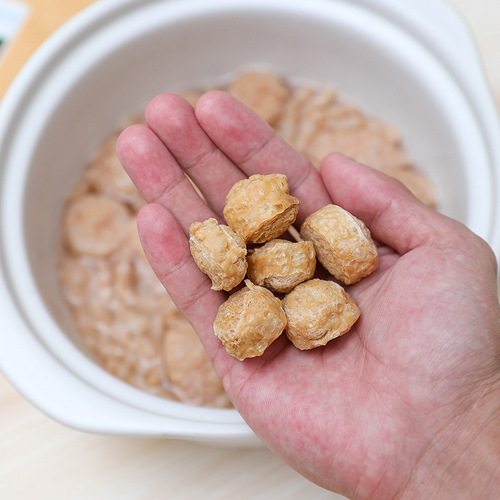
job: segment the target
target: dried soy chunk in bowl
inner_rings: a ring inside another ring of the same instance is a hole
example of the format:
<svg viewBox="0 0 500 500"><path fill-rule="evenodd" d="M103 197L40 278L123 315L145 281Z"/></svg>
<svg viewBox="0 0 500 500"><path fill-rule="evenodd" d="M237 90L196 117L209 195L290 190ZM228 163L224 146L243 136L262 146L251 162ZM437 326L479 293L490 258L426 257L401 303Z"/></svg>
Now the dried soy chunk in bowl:
<svg viewBox="0 0 500 500"><path fill-rule="evenodd" d="M180 314L170 317L168 323L168 330L165 334L163 344L163 358L166 378L172 386L172 391L182 401L197 405L220 407L230 407L231 405L220 380L213 369L211 362L197 334L190 324Z"/></svg>
<svg viewBox="0 0 500 500"><path fill-rule="evenodd" d="M274 239L262 246L251 250L247 258L248 266L248 276L252 282L260 286L264 286L275 293L286 293L290 291L297 285L313 277L316 269L316 254L312 242L306 241L293 242L281 239Z"/></svg>
<svg viewBox="0 0 500 500"><path fill-rule="evenodd" d="M130 215L126 208L120 203L113 199L100 194L88 193L71 201L67 206L63 218L64 232L66 239L66 243L74 253L96 256L106 256L113 252L120 244L126 234L127 225Z"/></svg>
<svg viewBox="0 0 500 500"><path fill-rule="evenodd" d="M286 81L281 77L272 73L250 71L240 75L228 85L227 91L242 102L247 106L252 109L271 125L278 121L289 98L290 94L290 89Z"/></svg>
<svg viewBox="0 0 500 500"><path fill-rule="evenodd" d="M83 346L91 358L111 374L140 389L157 396L205 406L226 407L230 404L200 341L185 318L180 313L148 263L139 240L136 224L137 213L145 202L120 165L114 148L118 133L112 133L103 143L89 161L81 178L68 196L61 217L61 240L59 260L57 269L61 292Z"/></svg>
<svg viewBox="0 0 500 500"><path fill-rule="evenodd" d="M292 147L307 157L318 169L324 157L335 150L361 163L368 165L402 181L418 198L431 207L436 207L439 200L434 186L429 177L415 167L408 156L400 133L393 127L365 114L358 104L346 101L336 89L321 85L296 85L276 74L262 71L248 71L239 75L227 85L226 90L250 107L272 126Z"/></svg>
<svg viewBox="0 0 500 500"><path fill-rule="evenodd" d="M271 174L267 175L255 174L238 182L231 189L226 197L226 204L223 211L224 216L229 226L243 238L246 243L263 243L280 236L295 222L301 201L289 194L288 182L286 176L282 174Z"/></svg>
<svg viewBox="0 0 500 500"><path fill-rule="evenodd" d="M305 240L311 241L314 245L319 262L337 279L343 283L349 285L357 282L374 271L378 265L378 251L371 237L371 233L363 222L342 208L336 205L326 205L316 212L307 217L300 229L300 235Z"/></svg>
<svg viewBox="0 0 500 500"><path fill-rule="evenodd" d="M208 275L212 282L212 289L230 291L243 280L247 272L246 247L244 240L229 227L218 223L213 217L204 221L191 224L189 241L191 254L201 271Z"/></svg>
<svg viewBox="0 0 500 500"><path fill-rule="evenodd" d="M135 186L123 168L116 154L116 142L119 136L119 132L114 132L98 147L95 155L89 163L87 168L84 173L84 180L93 191L99 192L108 197L135 208L140 208L144 203ZM139 118L130 122L140 121Z"/></svg>
<svg viewBox="0 0 500 500"><path fill-rule="evenodd" d="M287 336L296 347L302 350L306 350L325 345L331 340L342 335L348 331L360 316L360 310L350 295L339 285L335 282L317 279L312 279L299 285L286 295L282 303L287 319L285 330Z"/></svg>
<svg viewBox="0 0 500 500"><path fill-rule="evenodd" d="M219 308L214 324L214 332L221 341L229 354L241 360L262 355L269 345L282 334L286 324L286 317L281 305L281 301L265 288L255 285L249 280L245 280L245 287L231 295Z"/></svg>

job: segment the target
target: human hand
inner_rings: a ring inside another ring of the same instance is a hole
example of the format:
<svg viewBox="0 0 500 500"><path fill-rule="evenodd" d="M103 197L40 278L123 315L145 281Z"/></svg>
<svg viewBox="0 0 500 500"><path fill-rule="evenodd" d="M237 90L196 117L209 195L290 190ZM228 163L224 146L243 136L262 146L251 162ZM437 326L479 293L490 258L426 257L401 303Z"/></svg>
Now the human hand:
<svg viewBox="0 0 500 500"><path fill-rule="evenodd" d="M303 156L295 152L255 114L223 92L210 92L200 99L195 110L179 96L167 94L155 98L146 111L147 126L135 125L123 132L118 143L118 157L148 203L138 216L139 233L150 263L176 304L196 329L235 407L265 444L303 475L322 486L353 498L444 498L471 494L487 499L499 490L500 437L495 416L499 417L500 391L500 316L496 284L496 260L490 248L465 227L421 204L401 184L335 153L324 160L319 174ZM286 173L292 194L302 200L296 227L312 212L329 203L338 204L365 222L379 246L380 261L378 271L347 289L361 309L361 316L350 332L323 347L299 352L282 334L261 357L239 361L228 355L213 331L213 321L227 294L211 290L211 281L199 271L190 254L187 236L190 224L213 216L221 222L225 196L235 182L254 173ZM206 205L183 173L188 173L206 198Z"/></svg>

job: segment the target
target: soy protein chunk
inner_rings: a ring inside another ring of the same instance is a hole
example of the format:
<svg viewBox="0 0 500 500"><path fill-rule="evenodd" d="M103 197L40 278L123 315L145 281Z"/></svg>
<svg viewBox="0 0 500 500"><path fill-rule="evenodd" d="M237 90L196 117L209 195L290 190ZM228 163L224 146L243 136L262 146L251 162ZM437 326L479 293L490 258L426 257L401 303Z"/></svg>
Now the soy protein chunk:
<svg viewBox="0 0 500 500"><path fill-rule="evenodd" d="M244 240L229 227L218 223L216 219L210 218L202 222L196 222L190 225L190 237L189 241L191 253L200 270L209 276L212 282L212 289L230 291L244 279L247 270L246 251Z"/></svg>
<svg viewBox="0 0 500 500"><path fill-rule="evenodd" d="M345 291L343 287L332 281L314 279L303 283L294 288L283 300L283 308L287 318L286 335L295 346L303 351L325 345L331 340L340 336L349 331L360 315L360 310L350 295Z"/></svg>
<svg viewBox="0 0 500 500"><path fill-rule="evenodd" d="M223 212L228 225L248 243L263 243L282 235L296 219L300 204L299 200L289 194L288 182L286 176L282 174L271 174L267 175L255 174L233 185L226 197L226 204Z"/></svg>
<svg viewBox="0 0 500 500"><path fill-rule="evenodd" d="M233 294L219 308L214 324L214 332L221 341L229 354L241 360L262 355L269 345L282 334L286 324L286 317L281 305L281 301L265 288L255 285L249 280L245 280L246 286Z"/></svg>
<svg viewBox="0 0 500 500"><path fill-rule="evenodd" d="M302 226L300 232L301 237L305 240L311 241L314 245L319 262L337 279L347 285L355 283L373 272L378 266L378 251L371 237L371 233L363 222L339 206L330 204L323 207L316 212L307 217Z"/></svg>
<svg viewBox="0 0 500 500"><path fill-rule="evenodd" d="M251 251L247 257L248 267L248 277L256 284L267 288L276 293L286 293L290 291L297 285L313 277L316 267L316 254L312 242L306 241L293 242L281 239L275 239Z"/></svg>

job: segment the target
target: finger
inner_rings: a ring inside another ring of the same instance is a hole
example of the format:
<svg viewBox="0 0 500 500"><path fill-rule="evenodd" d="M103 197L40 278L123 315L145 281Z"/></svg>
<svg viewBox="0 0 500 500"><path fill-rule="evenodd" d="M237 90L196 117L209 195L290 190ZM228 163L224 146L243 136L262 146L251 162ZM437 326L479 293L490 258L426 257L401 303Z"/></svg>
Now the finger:
<svg viewBox="0 0 500 500"><path fill-rule="evenodd" d="M440 238L441 234L448 232L445 226L456 223L422 203L400 182L377 171L338 154L334 153L325 158L321 166L321 174L333 201L366 223L375 239L393 248L400 254L404 254L420 245Z"/></svg>
<svg viewBox="0 0 500 500"><path fill-rule="evenodd" d="M297 220L299 224L311 213L331 202L330 198L316 169L306 157L296 151L288 144L263 120L259 116L229 94L219 91L212 91L202 96L196 105L195 112L197 120L214 143L248 176L257 173L265 174L274 173L281 173L287 176L291 193L301 200L301 208Z"/></svg>
<svg viewBox="0 0 500 500"><path fill-rule="evenodd" d="M117 150L121 163L136 186L148 203L155 202L169 208L181 225L185 233L188 233L190 224L195 221L201 221L211 217L217 217L203 201L173 157L158 137L147 127L143 125L133 125L125 130L120 136L117 143Z"/></svg>
<svg viewBox="0 0 500 500"><path fill-rule="evenodd" d="M140 210L138 217L138 229L142 245L152 268L181 312L186 316L200 336L210 356L214 357L222 346L213 332L212 326L219 307L227 297L224 292L216 292L211 289L211 280L199 270L191 256L188 241L182 229L171 212L158 204L148 204Z"/></svg>
<svg viewBox="0 0 500 500"><path fill-rule="evenodd" d="M220 149L209 138L196 119L193 107L183 98L174 94L162 94L151 101L146 110L146 119L148 124L165 145L183 169L201 190L208 203L217 213L222 214L225 201L225 195L236 182L246 177Z"/></svg>

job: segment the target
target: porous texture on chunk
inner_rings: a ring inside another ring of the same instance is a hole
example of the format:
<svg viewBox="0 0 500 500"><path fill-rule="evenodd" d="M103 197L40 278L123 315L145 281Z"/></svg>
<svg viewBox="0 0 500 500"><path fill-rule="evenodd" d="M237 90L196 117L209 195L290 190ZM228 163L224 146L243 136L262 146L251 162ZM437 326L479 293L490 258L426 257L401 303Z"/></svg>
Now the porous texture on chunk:
<svg viewBox="0 0 500 500"><path fill-rule="evenodd" d="M286 317L281 305L281 301L265 288L254 285L250 280L245 280L246 286L229 297L219 308L214 324L214 332L221 341L229 354L241 360L262 355L269 345L280 336L286 326Z"/></svg>
<svg viewBox="0 0 500 500"><path fill-rule="evenodd" d="M218 223L213 217L201 222L196 222L190 225L190 237L189 241L191 253L196 263L202 272L208 275L212 282L212 289L230 291L244 279L247 269L246 253L247 254L246 246L242 238L229 227Z"/></svg>
<svg viewBox="0 0 500 500"><path fill-rule="evenodd" d="M255 174L236 183L226 196L226 204L224 210L224 216L230 227L244 239L246 243L263 243L282 235L296 219L300 204L299 200L289 194L288 182L286 176L282 174L271 174L267 175Z"/></svg>
<svg viewBox="0 0 500 500"><path fill-rule="evenodd" d="M370 232L363 222L339 206L333 205L327 205L311 215L304 221L300 231L301 237L305 240L311 241L314 245L319 262L337 279L346 284L352 284L357 282L374 271L378 266L378 251L371 237Z"/></svg>
<svg viewBox="0 0 500 500"><path fill-rule="evenodd" d="M248 265L248 276L253 283L267 288L274 292L281 293L286 293L290 291L297 285L313 277L316 267L316 254L312 242L308 241L293 242L281 239L274 239L264 245L253 250L247 257Z"/></svg>
<svg viewBox="0 0 500 500"><path fill-rule="evenodd" d="M303 283L294 288L283 300L282 304L287 318L286 335L295 346L302 350L306 350L325 345L331 340L346 333L359 318L360 312L352 297L339 285L332 281L314 279Z"/></svg>

